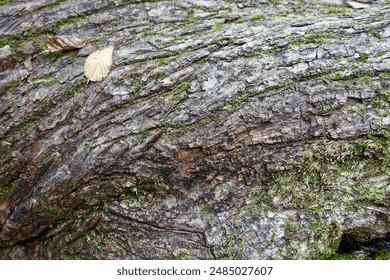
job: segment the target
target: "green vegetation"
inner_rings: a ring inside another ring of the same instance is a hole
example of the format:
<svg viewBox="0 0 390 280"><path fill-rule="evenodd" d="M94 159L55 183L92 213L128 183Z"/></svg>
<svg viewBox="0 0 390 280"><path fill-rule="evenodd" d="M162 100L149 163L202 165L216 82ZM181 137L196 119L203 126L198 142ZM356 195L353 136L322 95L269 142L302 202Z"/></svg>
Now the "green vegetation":
<svg viewBox="0 0 390 280"><path fill-rule="evenodd" d="M282 2L279 0L272 0L268 1L273 5L276 6L280 4Z"/></svg>
<svg viewBox="0 0 390 280"><path fill-rule="evenodd" d="M358 51L357 52L359 56L359 57L351 60L354 62L367 62L367 61L369 57L369 55L367 54L362 53Z"/></svg>
<svg viewBox="0 0 390 280"><path fill-rule="evenodd" d="M86 13L78 15L68 17L63 19L58 20L54 23L51 25L52 29L58 30L61 26L71 24L77 23L79 21L87 17L89 15Z"/></svg>
<svg viewBox="0 0 390 280"><path fill-rule="evenodd" d="M191 251L193 250L194 246L194 244L189 244L187 245L181 250L179 259L184 260L194 260L195 258L191 256Z"/></svg>
<svg viewBox="0 0 390 280"><path fill-rule="evenodd" d="M163 57L156 59L156 66L158 66L158 67L162 65L168 65L172 62L173 58L169 56L167 57Z"/></svg>
<svg viewBox="0 0 390 280"><path fill-rule="evenodd" d="M47 100L42 103L42 105L38 111L33 112L31 116L30 116L24 121L18 124L16 128L17 131L22 134L27 130L32 127L36 125L36 124L43 116L47 116L47 115L55 105L51 100Z"/></svg>
<svg viewBox="0 0 390 280"><path fill-rule="evenodd" d="M315 43L316 44L323 44L329 40L330 39L335 37L334 33L330 31L323 31L309 30L303 34L291 34L287 37L287 41L289 41L291 45L296 46L303 44Z"/></svg>
<svg viewBox="0 0 390 280"><path fill-rule="evenodd" d="M374 108L390 107L390 91L385 87L377 87L375 90L375 96L371 103ZM388 115L388 111L387 114L385 112L385 116Z"/></svg>
<svg viewBox="0 0 390 280"><path fill-rule="evenodd" d="M187 82L183 82L179 84L171 87L170 88L167 93L167 94L169 97L169 106L172 108L176 107L177 105L187 98L187 91L190 87L190 84Z"/></svg>
<svg viewBox="0 0 390 280"><path fill-rule="evenodd" d="M18 77L10 81L5 85L4 85L2 89L7 90L10 92L17 88L25 82L27 81L27 77L25 76L21 76L23 77Z"/></svg>
<svg viewBox="0 0 390 280"><path fill-rule="evenodd" d="M101 241L101 238L99 238L94 230L90 230L85 236L84 238L84 242L96 250L101 253L104 253L103 245Z"/></svg>
<svg viewBox="0 0 390 280"><path fill-rule="evenodd" d="M267 17L265 15L261 14L258 14L251 16L250 21L254 22L257 21L263 21L267 19Z"/></svg>
<svg viewBox="0 0 390 280"><path fill-rule="evenodd" d="M52 86L59 82L61 80L65 77L65 74L57 77L56 78L57 74L55 73L50 73L43 76L43 77L36 80L30 81L28 82L35 84L46 84L50 86Z"/></svg>
<svg viewBox="0 0 390 280"><path fill-rule="evenodd" d="M59 51L48 52L44 54L45 56L51 60L51 62L57 61L59 59L65 57L69 57L72 59L74 59L76 54L77 54L78 50L76 49L73 50Z"/></svg>
<svg viewBox="0 0 390 280"><path fill-rule="evenodd" d="M65 89L65 93L69 96L71 96L75 104L81 105L81 99L80 95L81 91L87 87L87 79L84 77L79 77L81 78L77 78L74 82L68 84Z"/></svg>
<svg viewBox="0 0 390 280"><path fill-rule="evenodd" d="M179 84L180 85L175 86L170 89L170 94L175 95L179 93L181 93L189 89L190 88L190 84L187 82L183 82Z"/></svg>
<svg viewBox="0 0 390 280"><path fill-rule="evenodd" d="M367 257L366 256L362 258L362 256L358 254L356 253L358 252L346 253L339 253L335 251L335 252L324 258L322 259L331 260L354 260L367 259ZM383 249L375 256L376 255L370 257L372 258L369 259L382 260L390 260L390 251L385 249Z"/></svg>
<svg viewBox="0 0 390 280"><path fill-rule="evenodd" d="M382 249L376 258L376 260L390 260L390 251L385 249Z"/></svg>
<svg viewBox="0 0 390 280"><path fill-rule="evenodd" d="M227 103L223 106L222 110L226 110L228 111L232 109L236 108L244 104L249 97L250 97L250 93L247 92L240 95L235 99L232 101Z"/></svg>
<svg viewBox="0 0 390 280"><path fill-rule="evenodd" d="M55 216L59 214L60 212L60 210L57 205L53 203L50 203L46 205L46 211L50 214Z"/></svg>
<svg viewBox="0 0 390 280"><path fill-rule="evenodd" d="M336 81L346 81L350 82L352 80L357 79L366 84L371 84L372 82L372 78L378 75L374 72L364 71L359 71L349 70L351 71L346 70L345 66L342 66L339 70L331 72L331 73L324 75L331 80Z"/></svg>
<svg viewBox="0 0 390 280"><path fill-rule="evenodd" d="M373 183L368 180L374 176L379 178L390 174L390 145L390 130L379 129L366 135L360 136L354 139L342 140L323 140L307 145L306 149L302 152L300 160L286 160L285 164L290 167L287 171L273 172L269 174L273 184L269 186L260 186L253 190L250 197L254 202L253 207L259 207L265 211L276 210L272 200L276 197L283 202L284 207L300 210L309 213L311 218L308 223L308 232L313 240L309 242L309 247L313 253L310 258L316 258L329 259L335 255L341 236L341 231L337 221L320 220L315 218L321 216L324 211L331 211L343 204L349 212L357 213L368 205L383 205L385 197L389 195L386 186L386 182L379 182ZM286 220L285 224L286 234L285 238L289 238L289 232L293 232L298 226L291 220ZM369 156L371 152L376 156Z"/></svg>
<svg viewBox="0 0 390 280"><path fill-rule="evenodd" d="M4 198L4 197L12 188L12 186L3 184L1 184L0 187L0 199ZM1 146L3 143L0 144Z"/></svg>
<svg viewBox="0 0 390 280"><path fill-rule="evenodd" d="M0 0L0 5L4 5L12 3L12 0Z"/></svg>
<svg viewBox="0 0 390 280"><path fill-rule="evenodd" d="M61 19L45 27L44 30L38 32L36 26L31 26L27 29L16 34L12 35L0 40L0 48L9 45L15 53L26 43L30 41L35 41L37 45L37 51L40 51L45 48L46 44L44 41L45 37L54 36L63 25L69 24L73 24L83 19L89 15L86 14L79 15L68 17L64 19ZM47 7L45 5L42 9ZM57 5L58 3L54 4Z"/></svg>
<svg viewBox="0 0 390 280"><path fill-rule="evenodd" d="M272 20L281 20L285 19L288 15L288 14L283 12L279 12L279 13L272 14L271 17Z"/></svg>
<svg viewBox="0 0 390 280"><path fill-rule="evenodd" d="M205 204L201 210L201 216L203 217L208 216L211 212L212 214L212 210L208 204Z"/></svg>
<svg viewBox="0 0 390 280"><path fill-rule="evenodd" d="M326 3L322 3L321 4L326 6L324 7L327 7L326 13L329 14L346 14L350 12L352 10L345 4L333 4L326 5Z"/></svg>
<svg viewBox="0 0 390 280"><path fill-rule="evenodd" d="M288 238L294 235L297 230L299 229L299 225L293 221L291 216L289 216L286 220L284 224L285 232L286 237Z"/></svg>
<svg viewBox="0 0 390 280"><path fill-rule="evenodd" d="M383 39L380 33L377 29L370 27L368 31L369 33L377 39L379 40Z"/></svg>
<svg viewBox="0 0 390 280"><path fill-rule="evenodd" d="M387 52L381 52L377 53L375 57L379 58L387 54Z"/></svg>
<svg viewBox="0 0 390 280"><path fill-rule="evenodd" d="M206 35L211 36L212 36L223 31L227 29L225 25L224 25L220 22L216 20L213 20L212 22L212 26L211 30L206 33Z"/></svg>
<svg viewBox="0 0 390 280"><path fill-rule="evenodd" d="M188 11L188 14L185 20L185 21L182 22L182 26L185 28L192 27L190 26L197 22L203 19L202 17L196 17L195 14L195 9L192 9Z"/></svg>
<svg viewBox="0 0 390 280"><path fill-rule="evenodd" d="M222 244L222 248L221 252L223 256L222 258L225 258L230 259L232 256L241 255L245 245L245 240L236 235L230 235L223 240Z"/></svg>
<svg viewBox="0 0 390 280"><path fill-rule="evenodd" d="M0 39L0 48L9 45L14 52L15 52L19 51L22 46L26 43L30 41L36 41L37 43L37 50L38 50L43 47L42 42L42 38L49 36L54 36L55 32L49 29L45 31L38 33L36 31L35 27L30 27L30 28L17 34L12 35L4 39Z"/></svg>

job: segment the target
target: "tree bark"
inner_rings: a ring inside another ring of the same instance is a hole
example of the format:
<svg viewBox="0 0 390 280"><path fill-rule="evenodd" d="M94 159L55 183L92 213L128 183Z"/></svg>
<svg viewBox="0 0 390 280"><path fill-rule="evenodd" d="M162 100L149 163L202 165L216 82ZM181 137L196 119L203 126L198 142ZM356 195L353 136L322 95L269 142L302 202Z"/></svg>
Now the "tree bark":
<svg viewBox="0 0 390 280"><path fill-rule="evenodd" d="M331 258L344 238L349 237L355 242L367 242L380 238L387 241L390 234L389 133L390 34L389 1L375 1L364 9L354 9L337 1L264 1L260 0L166 1L102 1L68 0L27 2L20 0L0 6L0 259L256 259ZM83 72L84 60L93 50L115 43L113 69L103 82L87 82ZM45 53L47 36L72 35L91 41L81 50Z"/></svg>

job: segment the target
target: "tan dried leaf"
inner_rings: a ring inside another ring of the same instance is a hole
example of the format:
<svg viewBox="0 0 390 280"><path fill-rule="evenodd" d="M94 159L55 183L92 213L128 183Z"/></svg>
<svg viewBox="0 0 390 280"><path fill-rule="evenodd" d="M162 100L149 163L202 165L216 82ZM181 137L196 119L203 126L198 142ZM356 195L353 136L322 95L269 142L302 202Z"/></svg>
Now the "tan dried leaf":
<svg viewBox="0 0 390 280"><path fill-rule="evenodd" d="M346 1L345 3L349 6L353 8L354 9L364 9L370 7L370 6L369 2L357 1Z"/></svg>
<svg viewBox="0 0 390 280"><path fill-rule="evenodd" d="M61 36L49 37L47 38L48 46L47 48L49 52L59 51L63 51L75 49L82 48L85 46L88 41L89 40L82 40L73 35L69 35L71 36Z"/></svg>
<svg viewBox="0 0 390 280"><path fill-rule="evenodd" d="M84 65L84 72L89 81L101 81L107 76L111 69L112 64L112 60L114 45L111 45L96 51L90 54L87 58Z"/></svg>

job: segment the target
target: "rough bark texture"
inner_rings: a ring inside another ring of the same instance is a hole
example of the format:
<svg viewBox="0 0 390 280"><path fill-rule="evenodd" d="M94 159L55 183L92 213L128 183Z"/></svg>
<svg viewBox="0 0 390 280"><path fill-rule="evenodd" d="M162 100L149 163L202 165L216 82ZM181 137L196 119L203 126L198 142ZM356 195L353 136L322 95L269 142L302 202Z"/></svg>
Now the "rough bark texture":
<svg viewBox="0 0 390 280"><path fill-rule="evenodd" d="M32 1L14 0L0 8L0 258L31 259L61 259L70 258L103 259L281 259L330 257L337 249L342 237L351 237L357 242L388 238L390 221L389 149L390 17L389 1L374 1L367 9L356 10L335 1L200 0L148 1L134 0L98 1L82 0ZM87 55L96 49L115 43L113 70L103 82L88 84L83 72L83 64ZM73 35L91 41L81 50L43 54L46 38L54 35Z"/></svg>

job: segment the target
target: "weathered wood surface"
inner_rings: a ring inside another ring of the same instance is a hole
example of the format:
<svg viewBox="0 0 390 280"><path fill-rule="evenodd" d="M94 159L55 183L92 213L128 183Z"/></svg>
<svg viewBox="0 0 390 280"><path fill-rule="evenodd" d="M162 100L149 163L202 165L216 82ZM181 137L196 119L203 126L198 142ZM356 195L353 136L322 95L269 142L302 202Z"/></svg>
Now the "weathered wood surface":
<svg viewBox="0 0 390 280"><path fill-rule="evenodd" d="M88 0L34 1L19 0L0 7L0 258L62 259L66 258L131 259L191 258L200 259L277 259L329 257L337 248L342 236L352 236L357 240L384 238L390 234L389 134L390 1L375 1L366 9L356 10L334 1L229 1L225 0L201 1L92 1ZM115 43L113 70L103 82L88 84L83 72L85 57L96 49ZM46 38L55 35L70 35L92 40L81 50L44 54Z"/></svg>

